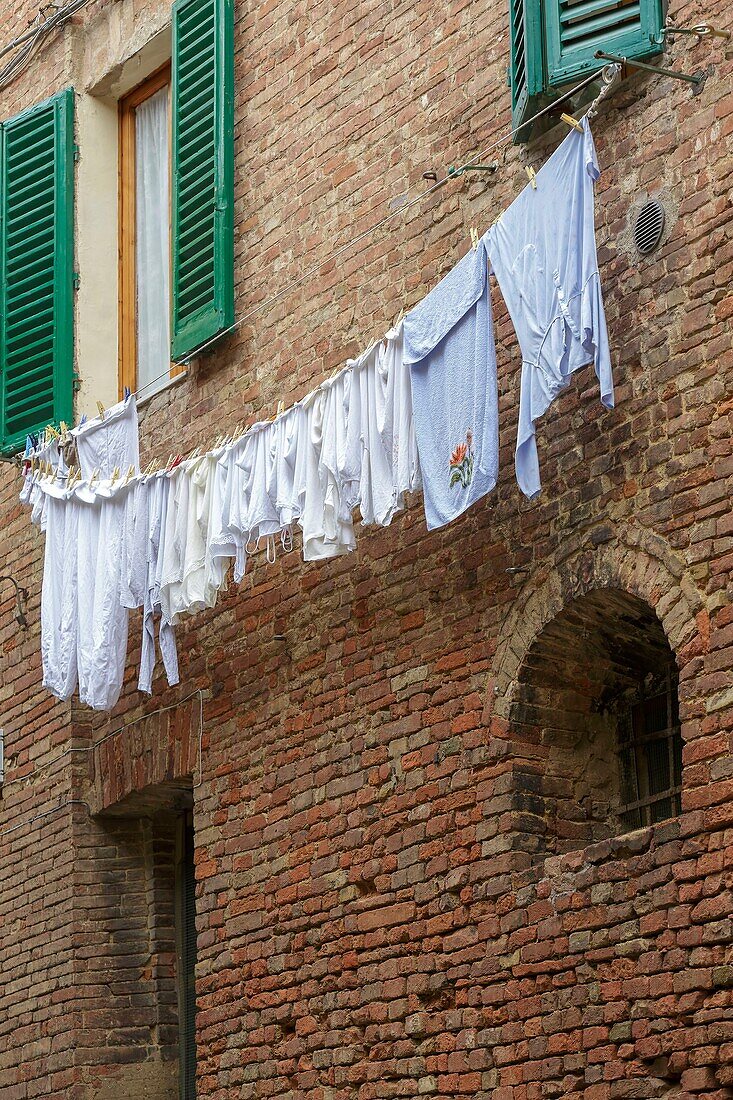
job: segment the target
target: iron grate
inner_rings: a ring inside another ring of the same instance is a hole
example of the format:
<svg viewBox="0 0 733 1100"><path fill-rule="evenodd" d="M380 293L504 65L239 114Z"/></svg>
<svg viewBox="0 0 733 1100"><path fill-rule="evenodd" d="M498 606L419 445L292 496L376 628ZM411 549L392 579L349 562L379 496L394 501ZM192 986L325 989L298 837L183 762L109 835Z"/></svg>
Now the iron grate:
<svg viewBox="0 0 733 1100"><path fill-rule="evenodd" d="M640 253L649 254L658 247L663 233L665 222L665 211L658 199L649 199L642 207L637 217L633 233L635 245Z"/></svg>

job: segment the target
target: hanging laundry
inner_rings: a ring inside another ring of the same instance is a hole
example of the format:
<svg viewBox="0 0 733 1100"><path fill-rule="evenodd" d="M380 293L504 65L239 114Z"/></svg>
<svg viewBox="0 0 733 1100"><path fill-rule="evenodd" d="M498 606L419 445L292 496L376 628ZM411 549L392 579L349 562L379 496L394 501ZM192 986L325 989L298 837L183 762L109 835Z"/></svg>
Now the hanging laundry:
<svg viewBox="0 0 733 1100"><path fill-rule="evenodd" d="M522 357L518 437L516 447L516 474L521 491L530 498L536 496L541 488L534 422L544 414L556 396L569 385L571 374L592 362L600 385L601 403L612 409L614 400L611 362L596 251L594 224L594 184L600 173L589 123L584 119L581 133L573 129L536 174L534 187L528 185L485 235L484 242L519 340Z"/></svg>
<svg viewBox="0 0 733 1100"><path fill-rule="evenodd" d="M358 493L352 494L354 504L360 507L362 525L376 524L384 527L391 521L395 508L395 490L393 479L392 457L379 430L378 407L384 386L379 371L380 345L375 344L357 359L350 361L351 379L348 401L348 424L346 436L346 476L358 485Z"/></svg>
<svg viewBox="0 0 733 1100"><path fill-rule="evenodd" d="M263 543L267 546L268 558L273 561L274 549L274 538L280 531L281 526L279 512L270 490L272 479L274 428L272 422L259 422L246 433L243 449L238 464L243 474L240 487L241 501L244 505L239 522L248 548L248 553L254 553Z"/></svg>
<svg viewBox="0 0 733 1100"><path fill-rule="evenodd" d="M417 492L422 486L413 414L411 375L409 366L403 360L403 326L401 322L389 331L379 346L377 369L379 381L375 394L377 427L385 449L391 460L392 500L390 517L405 508L405 494Z"/></svg>
<svg viewBox="0 0 733 1100"><path fill-rule="evenodd" d="M154 625L155 617L159 617L159 645L169 685L174 686L179 682L178 662L174 627L162 618L155 578L157 569L158 541L163 480L160 476L137 480L127 499L123 553L123 578L121 600L128 609L143 608L142 639L138 690L151 694L152 680L156 662Z"/></svg>
<svg viewBox="0 0 733 1100"><path fill-rule="evenodd" d="M138 418L135 397L132 395L105 411L104 419L100 416L86 421L71 432L76 444L82 478L88 481L95 470L100 480L111 478L115 468L124 473L132 466L139 473L139 443Z"/></svg>
<svg viewBox="0 0 733 1100"><path fill-rule="evenodd" d="M43 686L63 701L73 694L77 686L78 605L78 528L79 510L84 506L75 500L68 500L69 494L65 488L49 485L47 493L37 487L37 497L42 497L44 502L42 527L46 534L41 601L41 645Z"/></svg>
<svg viewBox="0 0 733 1100"><path fill-rule="evenodd" d="M165 521L170 491L170 481L164 472L152 477L149 483L146 587L144 603L143 636L138 689L148 694L152 692L152 679L155 666L154 619L159 615L159 646L169 684L174 685L179 682L178 662L174 626L163 613L160 596L165 542Z"/></svg>
<svg viewBox="0 0 733 1100"><path fill-rule="evenodd" d="M273 502L280 520L281 536L285 548L292 548L292 524L300 516L295 495L294 484L298 434L298 420L297 407L292 407L274 419L271 441L271 461L268 489L270 497Z"/></svg>
<svg viewBox="0 0 733 1100"><path fill-rule="evenodd" d="M361 459L360 455L353 474L344 473L348 442L348 430L351 414L351 403L356 383L352 368L349 364L333 377L322 384L320 388L323 398L322 435L318 469L324 493L324 514L323 529L331 539L339 539L341 529L346 531L345 541L350 544L353 537L353 520L352 513L359 500Z"/></svg>
<svg viewBox="0 0 733 1100"><path fill-rule="evenodd" d="M239 439L218 449L213 454L216 464L211 475L211 519L207 539L207 555L208 567L212 575L219 573L224 576L228 568L230 559L234 559L234 581L239 584L244 576L246 564L246 541L242 534L231 530L229 526L230 512L237 503L237 490L240 484L242 471L237 465L243 446L243 439Z"/></svg>
<svg viewBox="0 0 733 1100"><path fill-rule="evenodd" d="M303 534L303 556L305 561L321 560L349 553L355 549L355 541L352 518L339 518L338 509L326 508L326 498L335 499L328 485L329 472L321 463L326 396L323 389L311 392L297 407L296 422L297 439L294 478L294 491L299 524Z"/></svg>
<svg viewBox="0 0 733 1100"><path fill-rule="evenodd" d="M123 684L126 656L129 612L122 602L122 568L124 559L123 546L127 496L132 486L115 486L107 479L92 491L82 482L71 492L81 505L78 518L78 632L77 665L80 700L95 709L108 710L116 704Z"/></svg>
<svg viewBox="0 0 733 1100"><path fill-rule="evenodd" d="M404 320L403 360L410 365L415 429L422 476L427 525L430 530L450 522L495 487L498 470L498 398L494 333L489 293L486 249L482 243L472 249Z"/></svg>

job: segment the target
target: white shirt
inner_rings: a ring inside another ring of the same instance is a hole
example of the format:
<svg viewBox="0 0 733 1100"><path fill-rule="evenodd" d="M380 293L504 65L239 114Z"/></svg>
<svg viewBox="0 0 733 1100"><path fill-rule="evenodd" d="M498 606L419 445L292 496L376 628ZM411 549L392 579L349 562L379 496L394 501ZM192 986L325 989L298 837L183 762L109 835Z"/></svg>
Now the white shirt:
<svg viewBox="0 0 733 1100"><path fill-rule="evenodd" d="M106 411L104 418L96 417L73 429L71 434L75 438L81 473L84 480L89 480L95 470L101 479L109 479L116 467L124 476L130 467L139 472L139 442L138 419L135 397L132 395L125 400L116 404Z"/></svg>

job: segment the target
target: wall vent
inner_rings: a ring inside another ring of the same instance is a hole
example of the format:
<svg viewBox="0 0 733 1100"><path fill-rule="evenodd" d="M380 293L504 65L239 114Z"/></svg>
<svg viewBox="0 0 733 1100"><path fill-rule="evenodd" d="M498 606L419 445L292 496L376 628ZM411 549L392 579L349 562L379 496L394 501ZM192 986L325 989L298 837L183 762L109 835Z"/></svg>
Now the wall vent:
<svg viewBox="0 0 733 1100"><path fill-rule="evenodd" d="M658 199L649 199L642 207L638 214L633 233L635 245L640 253L647 254L652 252L658 247L663 233L665 222L665 211Z"/></svg>

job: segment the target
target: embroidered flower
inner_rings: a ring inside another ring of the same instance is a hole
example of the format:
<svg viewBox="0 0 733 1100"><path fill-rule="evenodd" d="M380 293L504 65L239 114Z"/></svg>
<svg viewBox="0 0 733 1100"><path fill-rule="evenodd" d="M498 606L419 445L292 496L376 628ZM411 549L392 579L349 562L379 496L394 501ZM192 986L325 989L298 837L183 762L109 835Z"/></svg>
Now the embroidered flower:
<svg viewBox="0 0 733 1100"><path fill-rule="evenodd" d="M449 487L459 484L464 488L469 487L473 475L474 459L473 436L472 431L468 430L466 434L466 442L457 444L452 452L449 462Z"/></svg>
<svg viewBox="0 0 733 1100"><path fill-rule="evenodd" d="M467 444L461 443L454 450L449 463L450 467L460 467L466 457L467 451Z"/></svg>

